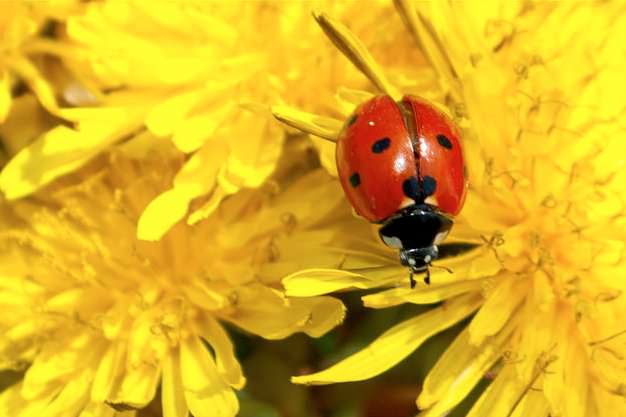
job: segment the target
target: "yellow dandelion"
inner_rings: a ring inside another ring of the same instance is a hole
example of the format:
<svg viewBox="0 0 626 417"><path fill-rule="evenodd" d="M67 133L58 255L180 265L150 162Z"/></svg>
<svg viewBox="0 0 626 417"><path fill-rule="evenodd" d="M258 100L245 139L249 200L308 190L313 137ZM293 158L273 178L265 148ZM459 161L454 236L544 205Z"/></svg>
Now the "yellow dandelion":
<svg viewBox="0 0 626 417"><path fill-rule="evenodd" d="M622 46L626 28L626 10L620 2L588 3L492 3L479 6L466 3L411 3L401 0L395 2L402 19L438 78L438 83L423 91L411 91L445 103L462 126L470 184L466 205L448 241L474 248L440 263L454 272L433 271L432 285L409 289L405 270L394 265L397 256L371 244L368 260L364 241L346 247L343 269L306 269L283 279L289 295L306 297L348 288L393 287L362 298L366 306L382 308L403 303L438 304L427 312L392 327L363 350L325 370L292 378L296 383L317 384L360 380L376 376L399 362L432 335L471 315L471 320L431 370L416 401L423 416L445 416L489 373L497 375L470 410L468 416L623 416L626 412L626 341L624 285L626 221L624 210L624 143L626 104L620 84L626 61ZM342 24L322 14L317 20L339 49L383 92L397 98L398 89L390 83L361 42ZM334 118L305 113L282 106L273 111L283 121L319 137L336 138L342 122ZM352 258L361 260L358 266L351 265Z"/></svg>
<svg viewBox="0 0 626 417"><path fill-rule="evenodd" d="M0 415L23 416L109 416L144 407L154 398L159 385L164 416L230 416L237 415L238 401L234 391L243 388L245 379L223 324L227 323L268 339L279 339L299 331L318 337L343 319L342 303L330 297L288 298L279 290L278 274L263 273L263 265L274 259L289 264L288 254L276 254L274 240L298 239L337 204L337 193L326 185L333 180L322 170L304 175L294 162L273 176L273 185L254 191L242 191L224 202L209 219L192 227L178 222L160 242L147 242L136 239L136 222L147 203L166 186L184 161L167 152L136 160L119 151L99 157L74 174L32 196L10 204L1 202L0 267L0 306L5 313L0 320L0 366L4 369L25 370L23 379L0 394ZM308 191L321 206L297 198ZM300 153L290 153L288 160L304 161Z"/></svg>
<svg viewBox="0 0 626 417"><path fill-rule="evenodd" d="M271 120L265 105L284 97L295 103L309 99L323 86L335 82L330 69L336 65L330 46L322 43L309 19L309 10L298 3L254 2L166 2L113 0L88 3L83 14L68 19L65 29L64 47L54 51L77 79L67 85L62 94L69 106L58 113L74 126L59 125L47 132L11 160L0 175L0 188L9 200L26 196L58 177L75 170L101 151L131 139L137 152L146 152L169 141L190 158L167 189L153 200L139 220L138 237L148 240L157 240L182 218L192 225L209 216L223 198L243 188L259 187L276 167L284 135L282 127ZM284 55L300 50L301 60L287 61ZM208 197L202 206L189 210L193 200ZM356 9L356 4L335 5L335 10ZM328 103L328 97L320 96L318 103ZM372 21L380 16L370 15Z"/></svg>

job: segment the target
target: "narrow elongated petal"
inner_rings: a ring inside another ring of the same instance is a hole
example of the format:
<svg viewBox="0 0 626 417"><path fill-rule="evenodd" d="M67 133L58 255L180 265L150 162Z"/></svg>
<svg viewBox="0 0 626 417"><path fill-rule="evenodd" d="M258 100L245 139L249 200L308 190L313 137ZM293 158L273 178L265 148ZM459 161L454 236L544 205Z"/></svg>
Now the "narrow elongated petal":
<svg viewBox="0 0 626 417"><path fill-rule="evenodd" d="M8 199L16 199L32 193L62 175L72 171L81 166L101 151L119 139L120 136L134 129L134 115L127 112L114 111L110 109L96 109L84 112L89 115L89 120L81 123L77 131L61 125L50 130L20 152L8 162L0 174L0 188Z"/></svg>
<svg viewBox="0 0 626 417"><path fill-rule="evenodd" d="M5 70L0 73L0 123L3 123L5 119L9 112L12 100L10 92L10 83L8 74Z"/></svg>
<svg viewBox="0 0 626 417"><path fill-rule="evenodd" d="M354 354L333 366L323 371L308 375L292 377L294 383L317 385L338 382L357 381L367 379L383 372L395 365L416 349L428 338L454 324L475 310L480 305L480 297L476 293L456 298L441 306L396 325L384 333L363 350Z"/></svg>
<svg viewBox="0 0 626 417"><path fill-rule="evenodd" d="M103 402L111 397L119 377L123 372L124 362L126 355L126 348L124 343L116 343L109 347L101 358L91 385L91 400L97 402Z"/></svg>
<svg viewBox="0 0 626 417"><path fill-rule="evenodd" d="M492 340L485 341L481 346L471 346L471 333L468 328L464 329L437 362L426 378L422 391L417 400L417 404L420 409L430 408L425 415L432 416L443 415L455 406L470 392L497 360L501 357L503 345L509 337L514 327L512 323Z"/></svg>
<svg viewBox="0 0 626 417"><path fill-rule="evenodd" d="M198 103L202 96L198 90L192 90L192 91L177 95L166 100L156 106L152 110L146 117L145 123L148 129L158 136L167 136L173 134L177 126L185 120L187 116Z"/></svg>
<svg viewBox="0 0 626 417"><path fill-rule="evenodd" d="M240 365L236 358L233 345L227 333L219 322L209 315L204 315L203 320L199 323L200 329L200 333L205 340L209 343L214 350L218 371L230 385L237 389L241 389L245 384L246 380L244 376Z"/></svg>
<svg viewBox="0 0 626 417"><path fill-rule="evenodd" d="M398 89L389 82L381 69L364 45L348 28L338 21L322 13L314 13L315 18L322 29L339 50L381 91L389 95L395 100L399 100L402 96Z"/></svg>
<svg viewBox="0 0 626 417"><path fill-rule="evenodd" d="M432 66L438 73L443 83L444 90L449 90L456 100L460 99L460 84L455 70L447 54L444 46L438 36L435 29L431 24L426 16L416 10L416 5L412 2L408 0L394 0L394 3L405 24L430 62Z"/></svg>
<svg viewBox="0 0 626 417"><path fill-rule="evenodd" d="M185 394L183 388L179 353L178 349L172 349L165 357L163 361L163 366L161 388L161 399L162 403L163 417L188 417L188 410L185 398Z"/></svg>
<svg viewBox="0 0 626 417"><path fill-rule="evenodd" d="M77 415L84 407L89 400L89 386L93 373L91 369L87 368L81 373L73 377L63 388L58 395L46 408L46 413L52 416L61 415Z"/></svg>
<svg viewBox="0 0 626 417"><path fill-rule="evenodd" d="M358 288L363 289L380 287L395 281L397 281L397 273L387 279L372 279L367 276L343 270L327 269L308 269L299 271L284 278L283 282L287 295L302 297L320 295L330 293L339 290L349 288Z"/></svg>
<svg viewBox="0 0 626 417"><path fill-rule="evenodd" d="M343 124L341 121L329 117L321 116L297 110L287 106L277 105L272 107L272 114L280 121L292 127L327 140L332 142L336 142Z"/></svg>
<svg viewBox="0 0 626 417"><path fill-rule="evenodd" d="M522 301L523 293L527 287L523 283L516 281L514 277L500 276L500 281L495 289L469 325L470 339L470 343L476 346L482 343L485 338L493 335L500 331L512 314Z"/></svg>
<svg viewBox="0 0 626 417"><path fill-rule="evenodd" d="M217 173L228 152L227 146L223 144L217 144L213 146L206 146L192 156L178 173L174 180L173 188L164 192L151 201L140 217L137 228L137 235L139 239L153 241L161 239L164 234L187 214L188 206L192 200L206 193L215 187Z"/></svg>
<svg viewBox="0 0 626 417"><path fill-rule="evenodd" d="M44 79L35 65L27 59L19 58L10 61L10 68L17 73L19 77L23 79L30 88L35 94L44 107L53 114L58 112L58 105L53 91L50 85Z"/></svg>
<svg viewBox="0 0 626 417"><path fill-rule="evenodd" d="M238 410L238 403L235 395L229 385L225 383L219 375L215 363L198 337L192 337L181 344L180 353L180 361L181 375L186 399L189 409L194 416L201 417L234 417Z"/></svg>
<svg viewBox="0 0 626 417"><path fill-rule="evenodd" d="M189 117L181 124L179 124L174 133L172 140L178 149L186 153L190 153L197 150L208 140L213 136L221 124L231 122L227 118L228 114L235 108L235 103L229 100L221 104L215 108L197 115Z"/></svg>
<svg viewBox="0 0 626 417"><path fill-rule="evenodd" d="M123 407L128 406L134 408L143 408L153 399L157 388L161 378L161 363L148 363L150 362L136 363L129 362L123 375L123 380L118 391L110 401L113 404L118 404Z"/></svg>
<svg viewBox="0 0 626 417"><path fill-rule="evenodd" d="M498 417L510 415L529 390L533 381L521 381L519 380L514 366L505 366L495 379L482 395L472 408L466 417Z"/></svg>
<svg viewBox="0 0 626 417"><path fill-rule="evenodd" d="M341 322L345 314L345 309L341 301L331 297L317 297L302 299L288 299L278 292L274 290L249 286L245 288L241 288L235 293L239 311L235 316L226 318L230 321L246 330L270 339L282 338L297 332L303 332L316 337L320 336Z"/></svg>
<svg viewBox="0 0 626 417"><path fill-rule="evenodd" d="M480 290L485 283L484 280L465 280L439 285L436 284L438 276L445 273L432 274L431 277L433 284L417 287L412 289L408 287L396 288L379 292L375 294L364 296L362 299L365 306L372 308L384 308L405 303L405 302L417 304L432 304L446 300L467 292L475 292Z"/></svg>

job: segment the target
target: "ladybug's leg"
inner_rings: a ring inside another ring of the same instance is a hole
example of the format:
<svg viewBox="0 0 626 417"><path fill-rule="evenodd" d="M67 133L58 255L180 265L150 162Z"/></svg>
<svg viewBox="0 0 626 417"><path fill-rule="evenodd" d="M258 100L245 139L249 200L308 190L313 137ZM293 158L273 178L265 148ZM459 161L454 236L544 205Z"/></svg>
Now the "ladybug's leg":
<svg viewBox="0 0 626 417"><path fill-rule="evenodd" d="M424 283L428 285L430 285L430 269L427 267L425 272Z"/></svg>
<svg viewBox="0 0 626 417"><path fill-rule="evenodd" d="M414 278L413 277L413 272L414 271L410 270L410 276L409 274L410 284L410 288L413 289L415 288L416 282Z"/></svg>

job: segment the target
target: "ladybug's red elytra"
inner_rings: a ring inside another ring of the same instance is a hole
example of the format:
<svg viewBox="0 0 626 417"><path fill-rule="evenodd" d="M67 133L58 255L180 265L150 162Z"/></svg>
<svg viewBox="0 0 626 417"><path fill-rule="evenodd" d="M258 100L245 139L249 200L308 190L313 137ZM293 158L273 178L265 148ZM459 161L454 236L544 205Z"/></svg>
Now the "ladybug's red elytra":
<svg viewBox="0 0 626 417"><path fill-rule="evenodd" d="M358 214L371 222L382 224L378 234L387 246L399 249L401 263L409 267L411 287L414 287L413 273L425 272L425 282L429 283L429 266L438 255L438 244L448 235L453 223L452 217L459 213L463 205L467 188L467 181L465 177L463 155L459 139L459 130L449 118L425 100L415 96L406 95L397 103L389 95L378 95L361 104L347 120L337 140L336 160L340 182L348 199Z"/></svg>

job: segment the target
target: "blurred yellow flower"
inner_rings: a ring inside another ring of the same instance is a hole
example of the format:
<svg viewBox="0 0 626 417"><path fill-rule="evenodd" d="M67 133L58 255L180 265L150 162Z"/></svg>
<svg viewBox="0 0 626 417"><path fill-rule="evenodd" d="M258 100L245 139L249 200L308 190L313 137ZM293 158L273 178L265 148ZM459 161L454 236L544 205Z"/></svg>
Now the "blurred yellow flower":
<svg viewBox="0 0 626 417"><path fill-rule="evenodd" d="M476 247L463 255L440 261L455 272L434 271L431 285L408 289L407 272L394 265L395 255L381 249L371 249L369 262L363 262L364 241L345 248L343 269L307 269L284 278L287 294L305 297L350 288L396 287L363 297L366 306L382 308L403 303L426 304L444 302L429 311L392 327L366 348L324 371L292 378L296 383L315 384L361 380L380 374L402 360L430 336L475 313L472 319L428 374L416 403L424 416L444 416L457 405L490 370L497 375L470 411L468 416L621 416L626 414L626 327L622 319L626 312L626 269L625 158L626 103L621 86L626 63L623 44L626 34L626 10L620 2L586 3L461 3L395 1L399 12L440 82L418 93L445 104L463 127L470 188L467 202L448 242L465 242ZM380 90L397 97L398 89L386 78L359 40L342 24L324 15L317 18L331 39ZM342 121L280 106L274 108L275 115L286 123L321 137L336 137ZM350 264L354 256L362 260L358 266ZM347 114L352 110L340 105L339 110ZM354 105L360 96L352 94Z"/></svg>
<svg viewBox="0 0 626 417"><path fill-rule="evenodd" d="M333 179L321 170L303 175L301 153L288 151L290 163L272 177L272 186L243 191L225 201L208 220L192 227L179 222L160 242L139 241L135 236L136 220L148 202L166 186L184 161L165 152L136 160L119 151L97 158L82 169L29 198L11 203L1 202L0 267L0 306L5 313L0 320L0 366L4 369L26 369L22 380L0 394L0 415L23 416L103 416L148 405L160 384L163 415L168 417L201 416L235 416L239 405L233 389L241 389L246 382L222 322L230 323L246 331L270 339L282 338L299 331L317 337L343 320L343 303L331 297L287 298L279 290L278 272L286 273L289 269L275 268L272 276L262 272L263 265L279 258L289 265L289 254L276 254L274 240L300 240L314 224L325 218L338 202L337 188L327 186ZM305 193L315 197L315 201L298 198Z"/></svg>
<svg viewBox="0 0 626 417"><path fill-rule="evenodd" d="M12 159L0 175L0 188L9 200L26 196L58 177L74 170L102 151L125 141L132 141L138 154L144 154L170 140L180 152L191 155L168 189L154 199L139 220L138 235L141 239L158 240L182 218L192 225L211 214L223 198L243 188L259 187L273 171L280 154L284 133L281 126L272 120L264 106L283 97L292 103L305 102L320 106L330 100L318 91L331 91L324 87L334 81L330 68L346 63L335 63L330 46L323 43L310 20L310 7L328 3L269 2L167 2L111 0L86 4L84 14L69 18L66 26L67 38L63 48L55 50L77 80L64 86L63 98L71 106L58 110L60 116L73 123L71 127L60 125L50 130ZM360 19L365 24L391 12L389 5L376 13ZM358 8L353 2L332 6L338 11ZM204 203L189 212L190 203L200 197ZM286 60L295 53L299 55L299 60ZM349 70L337 74L352 74Z"/></svg>

